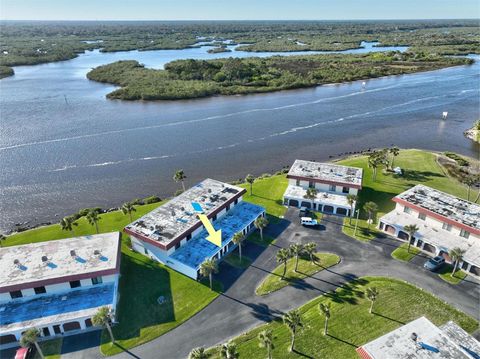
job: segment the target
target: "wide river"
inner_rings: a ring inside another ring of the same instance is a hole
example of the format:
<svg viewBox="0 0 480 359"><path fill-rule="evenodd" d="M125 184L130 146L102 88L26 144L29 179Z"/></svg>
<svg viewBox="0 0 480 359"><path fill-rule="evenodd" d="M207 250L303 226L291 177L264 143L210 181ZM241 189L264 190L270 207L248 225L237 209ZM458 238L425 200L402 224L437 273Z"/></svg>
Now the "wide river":
<svg viewBox="0 0 480 359"><path fill-rule="evenodd" d="M183 168L188 176L187 186L207 177L225 180L243 179L248 172L256 175L277 170L298 158L317 160L325 160L343 153L391 145L439 150L449 150L476 157L480 148L461 134L479 117L480 63L430 72L368 80L364 89L360 82L265 94L167 102L127 102L106 100L105 95L115 87L86 80L85 74L93 67L122 59L136 59L150 67L161 68L166 63L175 59L190 58L202 59L233 56L271 56L271 53L250 53L240 52L207 54L208 46L193 49L111 53L89 52L69 61L15 68L15 76L0 80L0 230L11 229L15 223L29 222L58 221L60 217L90 206L111 207L131 199L156 194L162 197L170 195L181 186L172 181L174 170ZM349 52L383 51L366 43L366 48ZM449 111L448 120L440 120L442 111Z"/></svg>

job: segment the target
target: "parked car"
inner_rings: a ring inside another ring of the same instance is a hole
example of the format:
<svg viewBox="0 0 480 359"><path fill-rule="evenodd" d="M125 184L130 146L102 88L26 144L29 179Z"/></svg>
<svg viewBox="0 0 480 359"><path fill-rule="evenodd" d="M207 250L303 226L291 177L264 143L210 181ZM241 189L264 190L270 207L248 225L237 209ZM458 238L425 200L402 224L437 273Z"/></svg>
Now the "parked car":
<svg viewBox="0 0 480 359"><path fill-rule="evenodd" d="M33 347L22 348L24 347L17 349L15 356L15 359L30 359L34 357L35 353L35 348Z"/></svg>
<svg viewBox="0 0 480 359"><path fill-rule="evenodd" d="M318 221L315 219L310 218L312 217L301 217L301 224L304 226L316 226L318 225Z"/></svg>
<svg viewBox="0 0 480 359"><path fill-rule="evenodd" d="M431 271L435 271L441 267L445 262L445 260L444 258L440 256L436 256L436 257L429 259L426 263L425 261L424 268L425 268Z"/></svg>
<svg viewBox="0 0 480 359"><path fill-rule="evenodd" d="M299 217L307 217L310 212L310 210L306 207L301 207L299 213Z"/></svg>

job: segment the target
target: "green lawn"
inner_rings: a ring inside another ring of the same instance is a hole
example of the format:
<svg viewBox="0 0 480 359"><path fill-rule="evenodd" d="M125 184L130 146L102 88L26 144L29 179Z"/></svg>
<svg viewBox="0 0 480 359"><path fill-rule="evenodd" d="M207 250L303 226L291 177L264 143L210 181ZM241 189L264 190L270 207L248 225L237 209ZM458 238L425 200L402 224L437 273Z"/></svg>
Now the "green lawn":
<svg viewBox="0 0 480 359"><path fill-rule="evenodd" d="M268 328L273 331L275 348L273 352L273 358L302 358L306 357L327 358L357 359L356 347L360 346L396 328L421 316L425 316L435 324L440 325L452 320L470 333L479 327L475 320L430 294L408 283L394 279L379 277L364 277L339 289L332 293L318 297L300 308L303 321L303 326L297 335L296 348L297 352L289 353L288 348L290 340L290 331L278 320L268 324L260 326L234 339L240 354L240 358L259 358L266 357L266 352L264 348L259 348L257 336L260 331ZM329 336L323 336L324 317L319 313L318 304L331 302L331 317L329 323ZM370 302L363 296L367 287L376 287L380 294L374 306L373 314L368 313ZM209 350L213 358L220 358L218 347Z"/></svg>
<svg viewBox="0 0 480 359"><path fill-rule="evenodd" d="M443 265L441 269L439 271L439 277L445 281L451 284L455 285L461 282L467 275L467 273L461 270L457 270L453 276L451 274L454 268L450 265Z"/></svg>
<svg viewBox="0 0 480 359"><path fill-rule="evenodd" d="M367 156L352 157L339 161L338 164L363 168L363 187L359 194L359 201L357 208L361 208L360 215L359 228L357 231L356 239L366 241L375 238L377 232L373 224L369 230L365 221L366 215L362 208L364 203L368 201L373 201L378 205L379 209L377 218L390 211L395 207L394 202L390 200L396 195L418 184L423 184L431 187L454 195L462 198L466 198L467 192L466 187L453 178L446 176L441 167L436 161L436 154L425 151L412 149L410 150L401 150L399 155L395 159L394 167L398 166L405 170L404 175L399 176L389 172L385 172L378 170L376 182L372 180L372 171L367 164ZM344 233L353 237L353 227L356 221L352 219L352 225L349 225L349 219L345 218L344 223L345 225L343 229Z"/></svg>
<svg viewBox="0 0 480 359"><path fill-rule="evenodd" d="M414 258L420 251L419 249L413 246L411 246L409 252L408 249L408 243L404 243L396 249L391 253L391 256L395 259L402 261L408 262Z"/></svg>
<svg viewBox="0 0 480 359"><path fill-rule="evenodd" d="M247 237L247 241L249 241L256 244L261 246L266 247L271 244L274 244L276 240L273 238L269 236L264 234L263 236L263 240L262 240L258 231L256 231L252 233Z"/></svg>
<svg viewBox="0 0 480 359"><path fill-rule="evenodd" d="M216 282L215 291L211 291L205 283L195 281L140 254L135 253L126 246L127 236L123 235L121 273L119 289L120 299L117 308L117 319L120 323L113 329L119 344L125 348L130 348L156 338L180 324L202 309L218 296L221 287ZM73 234L62 230L58 224L38 228L9 236L2 244L8 246L45 241L95 233L95 229L82 217ZM119 211L102 214L99 223L100 232L122 231L125 225L130 224L130 217ZM103 332L101 349L104 354L110 355L122 351L116 346L112 346L108 341L108 336ZM134 220L162 204L156 203L136 207L137 211L132 214ZM164 296L166 300L164 304L160 305L156 302L160 296ZM48 342L44 345L55 345Z"/></svg>
<svg viewBox="0 0 480 359"><path fill-rule="evenodd" d="M120 282L120 299L117 314L118 325L114 326L114 333L117 343L127 349L149 341L161 335L177 326L202 309L218 296L220 285L216 283L216 291L211 291L207 283L203 284L195 281L148 258L124 247L121 268L122 276ZM101 350L103 354L111 355L122 351L119 347L111 344L107 332L103 333ZM157 301L160 296L164 296L164 303L160 305Z"/></svg>
<svg viewBox="0 0 480 359"><path fill-rule="evenodd" d="M264 280L256 289L256 295L265 295L278 290L288 285L290 285L336 264L340 262L340 257L334 254L328 253L317 253L315 254L318 259L316 263L312 263L307 257L300 257L298 263L298 268L297 272L294 271L295 265L295 258L290 258L287 262L287 267L286 274L284 279L281 277L285 266L282 264L276 267Z"/></svg>
<svg viewBox="0 0 480 359"><path fill-rule="evenodd" d="M239 268L247 268L252 262L252 260L244 255L242 255L242 259L240 261L240 258L238 254L238 249L235 249L235 251L229 254L224 260L229 264L234 267Z"/></svg>
<svg viewBox="0 0 480 359"><path fill-rule="evenodd" d="M239 185L242 187L247 189L247 193L243 197L244 200L261 206L265 208L267 213L272 216L277 217L283 216L286 211L286 207L283 206L283 195L288 185L288 181L285 175L275 175L273 176L261 179L256 179L253 185L253 194L250 196L250 185L246 183Z"/></svg>
<svg viewBox="0 0 480 359"><path fill-rule="evenodd" d="M62 338L58 338L56 339L40 342L39 343L39 344L44 355L45 359L59 359L60 357L60 353L62 345ZM38 352L36 352L34 358L35 359L39 359L41 358Z"/></svg>

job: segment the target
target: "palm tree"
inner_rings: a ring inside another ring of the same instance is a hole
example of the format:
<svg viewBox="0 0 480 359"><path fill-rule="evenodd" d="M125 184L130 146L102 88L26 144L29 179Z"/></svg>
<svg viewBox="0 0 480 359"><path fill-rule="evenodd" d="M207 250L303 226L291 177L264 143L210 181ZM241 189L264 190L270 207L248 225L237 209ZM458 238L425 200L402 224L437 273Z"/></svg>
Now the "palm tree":
<svg viewBox="0 0 480 359"><path fill-rule="evenodd" d="M89 210L89 211L86 216L87 219L90 225L94 225L96 229L96 233L98 234L99 232L98 225L98 221L102 218L98 215L98 211L94 210Z"/></svg>
<svg viewBox="0 0 480 359"><path fill-rule="evenodd" d="M372 168L373 170L372 175L372 180L375 181L376 180L377 172L378 167L382 165L388 165L387 151L388 150L384 149L380 151L375 151L371 153L368 157L368 167Z"/></svg>
<svg viewBox="0 0 480 359"><path fill-rule="evenodd" d="M308 188L305 193L304 198L307 199L314 200L316 197L318 193L317 189L313 188Z"/></svg>
<svg viewBox="0 0 480 359"><path fill-rule="evenodd" d="M259 230L261 238L262 242L263 240L263 230L269 223L266 217L260 216L254 222L255 227Z"/></svg>
<svg viewBox="0 0 480 359"><path fill-rule="evenodd" d="M42 351L38 343L38 338L39 338L41 334L39 329L35 328L30 328L25 331L22 335L20 341L20 345L25 348L29 347L32 345L34 345L38 353L42 359L44 358L43 352Z"/></svg>
<svg viewBox="0 0 480 359"><path fill-rule="evenodd" d="M354 213L354 209L353 206L355 202L356 202L358 198L357 195L352 194L348 194L346 198L348 203L350 207L350 217L349 222L351 225L351 220Z"/></svg>
<svg viewBox="0 0 480 359"><path fill-rule="evenodd" d="M203 262L200 267L200 274L205 277L209 277L210 289L213 290L213 274L218 272L218 266L217 262L213 257L212 259L208 259Z"/></svg>
<svg viewBox="0 0 480 359"><path fill-rule="evenodd" d="M463 257L466 251L460 248L456 247L451 250L449 254L451 258L454 262L454 266L451 275L453 277L457 269L459 262L462 261Z"/></svg>
<svg viewBox="0 0 480 359"><path fill-rule="evenodd" d="M104 307L99 308L95 315L93 316L92 321L92 325L106 328L110 336L112 343L115 343L115 338L114 338L111 326L112 320L112 313L110 309L108 307L104 306Z"/></svg>
<svg viewBox="0 0 480 359"><path fill-rule="evenodd" d="M174 181L178 183L179 182L181 182L183 191L185 191L185 189L184 180L187 178L185 174L183 169L181 169L176 171L173 177Z"/></svg>
<svg viewBox="0 0 480 359"><path fill-rule="evenodd" d="M377 203L369 201L371 202L366 202L363 207L363 209L367 212L368 216L368 228L370 228L370 225L375 214L378 210L378 208Z"/></svg>
<svg viewBox="0 0 480 359"><path fill-rule="evenodd" d="M409 225L404 226L404 229L407 233L409 237L408 238L408 243L407 252L410 252L411 241L416 232L420 229L419 228L417 225L413 224Z"/></svg>
<svg viewBox="0 0 480 359"><path fill-rule="evenodd" d="M303 246L303 252L307 255L309 256L310 260L312 263L316 262L317 258L315 255L315 253L317 249L317 244L314 242L310 242Z"/></svg>
<svg viewBox="0 0 480 359"><path fill-rule="evenodd" d="M467 186L467 201L471 200L470 199L470 195L471 187L476 184L476 181L475 176L471 175L467 175L461 178L461 182Z"/></svg>
<svg viewBox="0 0 480 359"><path fill-rule="evenodd" d="M290 251L284 248L282 248L277 252L276 257L276 259L278 263L282 263L284 264L284 268L283 273L281 279L283 280L285 276L286 272L287 263L289 258L290 258Z"/></svg>
<svg viewBox="0 0 480 359"><path fill-rule="evenodd" d="M295 267L294 271L297 272L298 266L298 261L299 257L303 250L303 245L295 243L289 246L289 250L291 254L291 256L294 256L295 258Z"/></svg>
<svg viewBox="0 0 480 359"><path fill-rule="evenodd" d="M325 303L327 304L321 303L319 305L319 309L322 315L323 314L325 317L324 332L324 336L328 334L328 322L329 320L331 315L330 310L330 303Z"/></svg>
<svg viewBox="0 0 480 359"><path fill-rule="evenodd" d="M239 355L238 351L237 350L236 344L231 341L229 341L229 342L222 345L220 354L222 359L238 359Z"/></svg>
<svg viewBox="0 0 480 359"><path fill-rule="evenodd" d="M238 232L236 233L235 233L232 239L232 242L237 245L238 245L240 262L242 259L242 243L244 239L242 232Z"/></svg>
<svg viewBox="0 0 480 359"><path fill-rule="evenodd" d="M295 338L298 327L299 328L303 325L299 310L292 310L283 315L283 322L288 328L291 332L291 340L290 351L294 351Z"/></svg>
<svg viewBox="0 0 480 359"><path fill-rule="evenodd" d="M61 219L60 224L62 230L69 231L73 233L73 228L74 226L78 226L78 224L76 221L75 217L71 216L68 216Z"/></svg>
<svg viewBox="0 0 480 359"><path fill-rule="evenodd" d="M0 233L0 247L2 246L4 241L6 241L7 237L8 236L4 236L6 235Z"/></svg>
<svg viewBox="0 0 480 359"><path fill-rule="evenodd" d="M126 215L127 214L129 215L130 221L131 222L133 221L132 216L132 212L135 212L136 210L132 202L127 202L123 204L121 208L122 213Z"/></svg>
<svg viewBox="0 0 480 359"><path fill-rule="evenodd" d="M268 359L269 359L273 358L271 353L274 348L273 338L273 334L271 330L267 329L262 331L258 334L259 343L259 347L268 349L267 350L267 355Z"/></svg>
<svg viewBox="0 0 480 359"><path fill-rule="evenodd" d="M367 287L366 294L367 298L371 301L371 303L369 311L370 315L372 312L374 303L378 297L379 293L379 292L376 287L369 287L368 289Z"/></svg>
<svg viewBox="0 0 480 359"><path fill-rule="evenodd" d="M248 174L245 179L246 182L250 184L250 195L252 195L253 191L253 184L255 180L255 178L250 174Z"/></svg>
<svg viewBox="0 0 480 359"><path fill-rule="evenodd" d="M209 355L205 352L205 348L201 347L199 348L194 348L190 353L188 358L191 359L208 359L209 357Z"/></svg>
<svg viewBox="0 0 480 359"><path fill-rule="evenodd" d="M395 157L399 155L400 150L399 148L394 146L395 147L390 148L389 151L392 154L391 167L393 169Z"/></svg>

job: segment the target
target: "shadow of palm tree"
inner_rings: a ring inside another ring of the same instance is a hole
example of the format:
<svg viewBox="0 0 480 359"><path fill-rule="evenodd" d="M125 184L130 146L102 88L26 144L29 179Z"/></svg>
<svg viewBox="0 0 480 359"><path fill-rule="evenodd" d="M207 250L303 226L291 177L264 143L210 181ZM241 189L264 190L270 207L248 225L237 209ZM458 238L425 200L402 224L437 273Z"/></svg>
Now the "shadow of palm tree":
<svg viewBox="0 0 480 359"><path fill-rule="evenodd" d="M383 315L374 311L372 311L372 314L383 318L388 320L393 321L399 324L403 325L407 324L406 323L390 317L386 316Z"/></svg>
<svg viewBox="0 0 480 359"><path fill-rule="evenodd" d="M358 346L352 343L337 337L328 333L327 336L333 339L341 342L348 345L353 347L355 348L359 347Z"/></svg>
<svg viewBox="0 0 480 359"><path fill-rule="evenodd" d="M113 344L132 357L138 359L142 359L142 358L129 351L129 350L125 348L116 342L114 343Z"/></svg>

